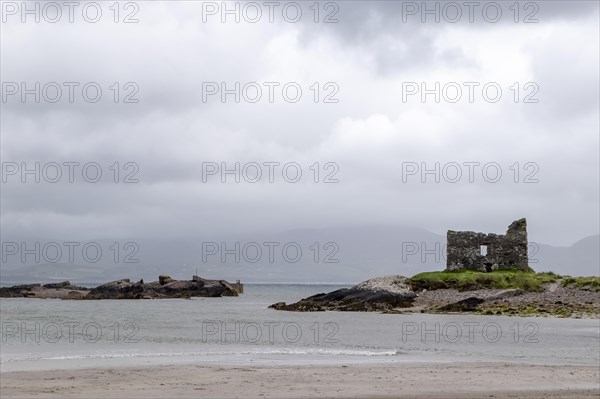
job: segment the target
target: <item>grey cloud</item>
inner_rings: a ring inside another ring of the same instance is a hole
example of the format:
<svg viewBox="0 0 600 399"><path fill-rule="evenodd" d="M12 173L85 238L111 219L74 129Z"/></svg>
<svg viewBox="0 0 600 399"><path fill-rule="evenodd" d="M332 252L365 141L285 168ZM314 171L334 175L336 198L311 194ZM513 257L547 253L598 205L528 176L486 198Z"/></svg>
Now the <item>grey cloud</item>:
<svg viewBox="0 0 600 399"><path fill-rule="evenodd" d="M314 228L349 225L400 224L422 227L439 234L452 227L495 231L517 217L528 217L532 237L551 244L570 244L582 237L598 233L598 52L582 52L570 41L531 35L522 51L529 59L504 59L507 71L519 64L540 84L540 104L489 103L461 104L401 103L400 81L424 76L440 80L472 75L481 80L484 67L472 53L487 58L463 43L440 45L445 37L459 28L473 36L496 32L503 38L528 34L513 23L460 25L398 24L398 3L343 2L339 24L201 25L187 4L169 7L156 3L145 7L142 23L129 27L110 26L2 27L2 81L60 81L139 82L139 104L63 104L2 104L2 161L94 161L106 166L116 162L133 161L140 165L139 184L88 183L23 185L12 181L2 185L2 232L52 237L166 236L175 239L202 236L250 234L303 227ZM336 81L340 87L338 104L314 103L307 88L305 101L295 104L201 103L201 81L267 81L299 81L307 87L314 82ZM499 162L506 169L515 162L536 162L540 168L539 184L525 185L503 181L497 184L402 183L402 161L418 162ZM288 183L228 184L201 182L202 162L299 162L310 179L309 165L331 161L340 165L339 184ZM539 12L550 33L560 28L578 40L597 40L596 4L585 2L563 4L553 3ZM505 44L489 42L490 50ZM499 77L510 81L510 71Z"/></svg>

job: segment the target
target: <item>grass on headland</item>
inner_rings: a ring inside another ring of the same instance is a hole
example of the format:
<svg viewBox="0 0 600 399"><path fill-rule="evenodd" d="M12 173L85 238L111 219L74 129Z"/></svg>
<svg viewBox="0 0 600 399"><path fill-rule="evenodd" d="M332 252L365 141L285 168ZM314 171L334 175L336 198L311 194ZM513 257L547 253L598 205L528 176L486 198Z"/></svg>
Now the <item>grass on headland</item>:
<svg viewBox="0 0 600 399"><path fill-rule="evenodd" d="M462 291L484 289L520 289L526 291L542 291L544 284L555 282L561 279L562 277L551 272L545 272L539 273L516 270L498 270L490 272L483 272L468 270L454 271L428 272L418 274L410 278L407 282L414 290L421 290L425 289L430 290L452 288ZM587 279L597 279L596 282L600 283L600 278L591 277Z"/></svg>
<svg viewBox="0 0 600 399"><path fill-rule="evenodd" d="M576 277L566 276L561 280L561 284L565 287L574 286L580 289L590 291L600 292L600 277Z"/></svg>

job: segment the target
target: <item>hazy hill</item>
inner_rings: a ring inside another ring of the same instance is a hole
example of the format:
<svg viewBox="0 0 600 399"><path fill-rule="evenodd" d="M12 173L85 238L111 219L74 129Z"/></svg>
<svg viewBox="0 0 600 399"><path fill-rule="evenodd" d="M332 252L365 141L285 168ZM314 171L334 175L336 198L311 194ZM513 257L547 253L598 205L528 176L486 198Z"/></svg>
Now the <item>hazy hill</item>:
<svg viewBox="0 0 600 399"><path fill-rule="evenodd" d="M129 240L95 240L104 251L97 263L86 262L77 250L74 263L69 263L66 254L56 263L41 262L36 265L31 255L24 264L17 255L8 256L1 270L1 283L25 282L68 279L74 282L97 283L119 278L146 279L156 280L159 274L169 274L176 278L188 278L198 270L199 274L209 278L240 279L246 282L330 282L353 283L377 276L393 274L411 275L424 271L444 270L445 266L445 237L417 228L402 226L357 226L348 228L296 229L272 234L249 237L203 238L180 240L135 239ZM537 271L553 271L560 274L579 275L600 275L600 236L596 235L584 238L569 247L556 247L532 242L530 246L530 265ZM226 243L227 248L232 249L238 241L241 248L248 243L246 258L240 252L240 263L236 262L233 254L227 255L223 263L219 253L202 259L202 242ZM124 263L122 259L133 251L122 249L127 241L135 242L140 251L132 257L139 263ZM302 255L297 262L286 261L282 254L282 248L287 242L290 260L296 257L295 247L301 248ZM3 237L3 242L26 242L30 249L35 239L28 237ZM113 250L108 249L115 241L120 243L119 262L115 263ZM278 242L280 246L274 246L274 262L269 261L267 242ZM262 255L255 263L249 262L256 257L255 245L261 246ZM67 241L38 239L43 243L51 241Z"/></svg>

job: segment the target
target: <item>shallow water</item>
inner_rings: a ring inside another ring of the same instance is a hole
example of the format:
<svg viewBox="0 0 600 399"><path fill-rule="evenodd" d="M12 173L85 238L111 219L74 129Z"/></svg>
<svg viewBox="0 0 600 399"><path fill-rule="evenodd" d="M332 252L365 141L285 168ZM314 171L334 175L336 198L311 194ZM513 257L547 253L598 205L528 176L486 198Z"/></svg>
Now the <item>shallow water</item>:
<svg viewBox="0 0 600 399"><path fill-rule="evenodd" d="M2 331L1 370L6 371L187 363L244 364L334 364L364 362L512 362L551 365L598 365L600 361L600 324L598 320L582 319L531 318L492 316L407 314L403 315L348 312L319 312L303 313L275 311L266 307L277 301L291 302L317 293L335 290L341 286L293 285L245 285L245 294L236 298L196 298L192 299L71 301L26 299L0 299Z"/></svg>

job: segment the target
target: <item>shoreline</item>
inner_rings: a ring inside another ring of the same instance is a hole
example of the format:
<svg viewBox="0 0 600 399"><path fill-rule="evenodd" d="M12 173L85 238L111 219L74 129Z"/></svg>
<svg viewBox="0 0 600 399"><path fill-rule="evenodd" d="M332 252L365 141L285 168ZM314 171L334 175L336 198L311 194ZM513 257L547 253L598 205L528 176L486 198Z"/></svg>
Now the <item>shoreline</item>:
<svg viewBox="0 0 600 399"><path fill-rule="evenodd" d="M96 368L76 370L0 372L0 382L3 398L33 397L50 398L66 397L89 398L101 397L122 398L206 397L283 398L307 398L326 397L343 398L360 397L383 398L540 398L596 398L600 393L598 383L600 372L596 366L545 366L499 362L473 363L380 363L368 364L277 366L269 365L251 366L191 364L184 365Z"/></svg>
<svg viewBox="0 0 600 399"><path fill-rule="evenodd" d="M388 313L473 314L492 316L555 316L563 318L600 318L600 278L593 277L575 278L546 273L523 273L500 271L487 273L464 271L460 272L434 272L422 273L410 278L399 275L379 277L368 280L349 288L344 288L326 293L315 294L294 303L276 302L269 307L279 311L312 312L332 310Z"/></svg>

